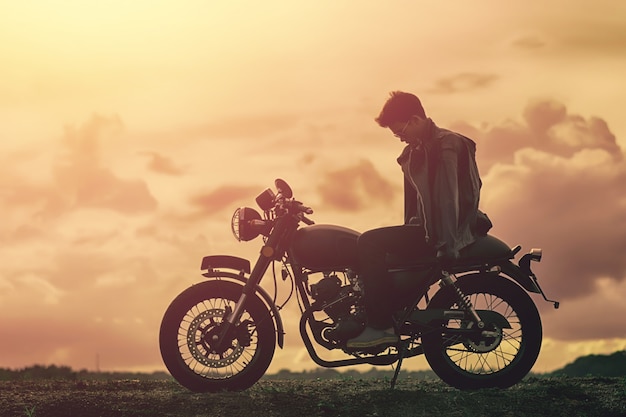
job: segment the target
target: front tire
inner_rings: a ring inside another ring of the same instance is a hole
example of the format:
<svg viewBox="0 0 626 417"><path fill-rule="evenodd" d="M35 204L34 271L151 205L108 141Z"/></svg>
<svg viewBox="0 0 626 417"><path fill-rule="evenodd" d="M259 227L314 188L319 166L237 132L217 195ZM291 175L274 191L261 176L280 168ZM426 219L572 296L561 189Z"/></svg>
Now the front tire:
<svg viewBox="0 0 626 417"><path fill-rule="evenodd" d="M275 349L276 333L272 317L262 300L255 294L247 298L245 309L227 346L216 350L213 337L218 334L225 315L234 308L242 292L242 285L233 282L218 279L200 283L185 290L174 299L166 311L161 324L159 339L162 358L171 375L183 386L194 392L236 391L248 388L261 378L271 362Z"/></svg>
<svg viewBox="0 0 626 417"><path fill-rule="evenodd" d="M460 277L456 283L457 287L467 296L476 310L491 310L500 314L509 321L511 328L502 328L492 323L485 323L485 327L470 335L455 330L466 330L475 328L476 323L472 321L452 319L440 324L437 330L425 333L422 338L425 357L434 372L446 383L459 389L506 388L515 384L528 374L539 354L542 338L542 330L540 317L534 302L523 289L508 279L498 276L480 274ZM434 295L427 308L459 309L459 297L449 285Z"/></svg>

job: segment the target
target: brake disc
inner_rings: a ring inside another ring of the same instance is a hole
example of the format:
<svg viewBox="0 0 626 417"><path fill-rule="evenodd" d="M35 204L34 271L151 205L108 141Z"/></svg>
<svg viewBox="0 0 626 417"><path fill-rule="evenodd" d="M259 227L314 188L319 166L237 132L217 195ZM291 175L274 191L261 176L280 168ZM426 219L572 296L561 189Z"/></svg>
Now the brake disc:
<svg viewBox="0 0 626 417"><path fill-rule="evenodd" d="M194 359L203 365L213 368L220 368L228 366L232 364L240 357L245 348L239 344L238 340L234 339L231 346L228 350L229 354L219 354L212 350L209 342L206 336L220 324L214 319L219 318L221 320L225 314L225 310L216 308L201 312L193 319L187 331L187 346Z"/></svg>

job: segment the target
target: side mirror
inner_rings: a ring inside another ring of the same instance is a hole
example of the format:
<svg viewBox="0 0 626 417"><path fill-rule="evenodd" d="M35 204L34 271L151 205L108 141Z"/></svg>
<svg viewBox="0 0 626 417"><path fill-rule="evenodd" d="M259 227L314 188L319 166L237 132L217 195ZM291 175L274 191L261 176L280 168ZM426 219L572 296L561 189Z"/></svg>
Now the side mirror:
<svg viewBox="0 0 626 417"><path fill-rule="evenodd" d="M293 192L289 185L283 180L281 179L276 179L275 181L275 185L279 194L281 194L283 197L288 199L293 197Z"/></svg>

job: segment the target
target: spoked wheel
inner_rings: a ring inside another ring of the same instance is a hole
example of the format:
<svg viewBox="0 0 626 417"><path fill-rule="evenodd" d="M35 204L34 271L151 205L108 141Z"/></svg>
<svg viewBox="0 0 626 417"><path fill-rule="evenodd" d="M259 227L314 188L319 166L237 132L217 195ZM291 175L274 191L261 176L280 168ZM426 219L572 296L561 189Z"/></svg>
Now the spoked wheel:
<svg viewBox="0 0 626 417"><path fill-rule="evenodd" d="M477 323L472 320L451 319L441 324L441 328L423 335L422 339L425 356L432 369L444 382L459 389L500 388L510 387L520 381L531 369L539 354L542 338L542 330L540 317L533 301L521 287L503 277L483 275L473 275L459 278L456 284L468 298L476 310L490 310L498 313L508 321L510 328L499 323L486 321L483 328L478 328ZM427 308L459 309L459 298L450 286L435 294Z"/></svg>
<svg viewBox="0 0 626 417"><path fill-rule="evenodd" d="M242 286L233 282L221 280L211 280L190 287L175 298L166 311L160 327L160 347L163 360L171 375L182 385L195 392L210 392L224 390L243 390L254 384L266 371L272 359L275 348L275 330L272 317L261 299L255 295L247 298L246 305L241 318L224 337L225 317L232 311L242 292Z"/></svg>

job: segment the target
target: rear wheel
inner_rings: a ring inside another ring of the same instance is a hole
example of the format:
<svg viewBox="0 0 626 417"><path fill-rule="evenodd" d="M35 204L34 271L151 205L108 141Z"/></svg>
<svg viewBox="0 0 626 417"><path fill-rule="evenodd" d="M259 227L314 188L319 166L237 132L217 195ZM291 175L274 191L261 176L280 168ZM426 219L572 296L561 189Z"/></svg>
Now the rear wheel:
<svg viewBox="0 0 626 417"><path fill-rule="evenodd" d="M224 318L232 311L242 292L242 286L233 282L221 280L210 280L190 287L174 299L166 311L161 324L159 341L162 358L171 375L182 385L195 392L210 392L224 390L243 390L254 384L266 371L272 359L275 348L275 328L270 313L260 298L254 295L247 298L243 314L222 342L219 338L225 325Z"/></svg>
<svg viewBox="0 0 626 417"><path fill-rule="evenodd" d="M425 356L433 371L446 383L460 389L473 389L499 387L506 388L519 382L531 369L539 354L542 338L542 330L540 316L533 301L523 289L506 278L490 275L472 275L458 278L456 285L469 299L476 310L490 310L498 313L508 321L511 328L488 322L480 330L474 320L451 319L441 323L437 330L423 335L422 339ZM459 309L459 298L452 287L446 287L433 296L427 308Z"/></svg>

